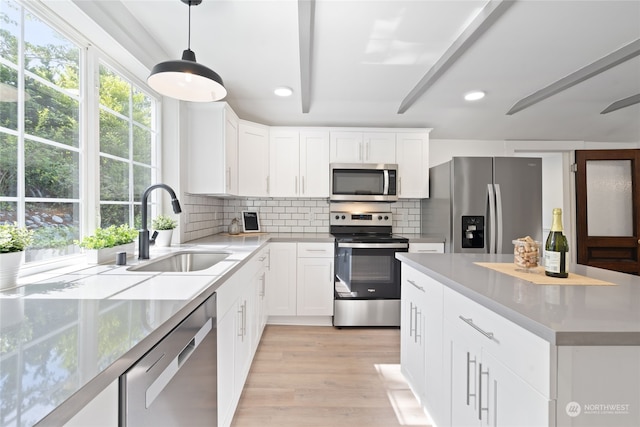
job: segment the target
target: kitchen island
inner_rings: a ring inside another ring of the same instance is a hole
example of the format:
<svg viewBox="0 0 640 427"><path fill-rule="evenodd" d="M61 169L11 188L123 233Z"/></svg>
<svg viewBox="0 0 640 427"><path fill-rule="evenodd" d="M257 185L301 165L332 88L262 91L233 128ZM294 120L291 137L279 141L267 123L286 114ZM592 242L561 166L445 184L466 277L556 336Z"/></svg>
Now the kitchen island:
<svg viewBox="0 0 640 427"><path fill-rule="evenodd" d="M117 406L118 378L212 294L234 285L239 274L258 258L270 242L333 242L333 237L327 233L282 233L278 234L259 234L243 237L216 235L173 247L152 249L150 261L167 253L185 250L220 251L230 254L227 258L204 270L186 273L132 271L128 268L140 263L130 258L128 266L90 265L82 258L73 266L20 279L18 287L0 292L0 426L43 425L60 426L66 423L88 404L108 390L108 397L104 404ZM107 412L109 418L93 419L92 425L118 425L117 410Z"/></svg>
<svg viewBox="0 0 640 427"><path fill-rule="evenodd" d="M569 273L603 281L609 285L538 285L483 266L477 263L513 263L512 255L433 254L402 254L396 256L403 263L402 342L402 368L415 393L439 426L454 425L474 425L625 426L640 425L640 277L573 264Z"/></svg>

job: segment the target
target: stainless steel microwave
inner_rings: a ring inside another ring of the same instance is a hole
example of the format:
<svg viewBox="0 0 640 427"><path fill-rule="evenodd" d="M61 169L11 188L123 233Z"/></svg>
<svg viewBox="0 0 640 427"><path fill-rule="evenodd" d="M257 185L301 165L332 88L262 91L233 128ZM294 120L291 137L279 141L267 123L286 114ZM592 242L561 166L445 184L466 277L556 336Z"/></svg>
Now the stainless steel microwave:
<svg viewBox="0 0 640 427"><path fill-rule="evenodd" d="M397 164L358 164L332 163L330 166L330 200L335 201L375 201L392 202L398 200L397 189Z"/></svg>

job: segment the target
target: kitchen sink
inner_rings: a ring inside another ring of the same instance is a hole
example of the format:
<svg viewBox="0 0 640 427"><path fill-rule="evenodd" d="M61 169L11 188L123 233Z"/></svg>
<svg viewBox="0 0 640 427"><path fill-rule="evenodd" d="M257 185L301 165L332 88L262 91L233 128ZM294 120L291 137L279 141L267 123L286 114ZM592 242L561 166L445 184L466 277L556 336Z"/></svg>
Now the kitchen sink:
<svg viewBox="0 0 640 427"><path fill-rule="evenodd" d="M231 254L222 252L188 251L180 251L160 257L156 259L133 266L126 270L133 271L164 272L190 272L203 270L211 267L223 260Z"/></svg>

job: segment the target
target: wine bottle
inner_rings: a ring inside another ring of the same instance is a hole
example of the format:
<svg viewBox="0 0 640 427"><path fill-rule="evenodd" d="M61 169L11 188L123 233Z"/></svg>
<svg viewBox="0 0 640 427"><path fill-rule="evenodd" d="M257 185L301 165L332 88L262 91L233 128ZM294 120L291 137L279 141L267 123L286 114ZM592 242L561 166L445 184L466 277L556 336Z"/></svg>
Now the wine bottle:
<svg viewBox="0 0 640 427"><path fill-rule="evenodd" d="M554 208L552 226L545 244L545 275L554 277L563 278L568 277L567 253L569 249L567 240L563 233L562 218L562 210L558 208Z"/></svg>

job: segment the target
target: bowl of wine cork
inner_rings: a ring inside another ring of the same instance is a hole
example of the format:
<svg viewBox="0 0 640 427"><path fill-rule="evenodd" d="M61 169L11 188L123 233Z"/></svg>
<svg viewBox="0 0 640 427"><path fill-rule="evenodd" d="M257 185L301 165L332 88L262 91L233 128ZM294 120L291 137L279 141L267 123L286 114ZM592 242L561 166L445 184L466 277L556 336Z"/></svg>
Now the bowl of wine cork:
<svg viewBox="0 0 640 427"><path fill-rule="evenodd" d="M514 245L514 263L518 266L521 271L533 272L539 264L541 242L535 240L529 236L519 238L512 241Z"/></svg>

